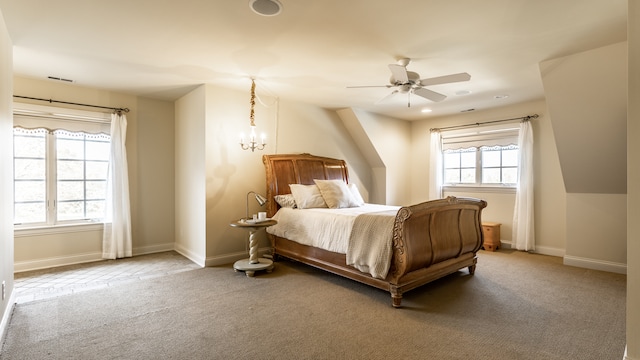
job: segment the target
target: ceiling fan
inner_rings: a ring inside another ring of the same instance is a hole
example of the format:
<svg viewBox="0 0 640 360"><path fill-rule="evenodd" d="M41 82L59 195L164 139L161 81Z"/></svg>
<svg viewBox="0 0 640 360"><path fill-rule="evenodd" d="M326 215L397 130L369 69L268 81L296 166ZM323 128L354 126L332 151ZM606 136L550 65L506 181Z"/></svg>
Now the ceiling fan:
<svg viewBox="0 0 640 360"><path fill-rule="evenodd" d="M377 103L384 101L398 93L408 93L408 107L411 107L410 99L410 95L414 94L434 102L438 102L444 100L447 96L442 94L425 88L425 86L429 86L449 83L466 81L470 80L471 76L465 72L430 78L421 79L418 73L405 69L410 62L410 58L402 58L395 64L389 64L388 66L392 74L390 78L390 84L386 85L360 86L349 86L348 88L378 87L397 88L383 98L376 102Z"/></svg>

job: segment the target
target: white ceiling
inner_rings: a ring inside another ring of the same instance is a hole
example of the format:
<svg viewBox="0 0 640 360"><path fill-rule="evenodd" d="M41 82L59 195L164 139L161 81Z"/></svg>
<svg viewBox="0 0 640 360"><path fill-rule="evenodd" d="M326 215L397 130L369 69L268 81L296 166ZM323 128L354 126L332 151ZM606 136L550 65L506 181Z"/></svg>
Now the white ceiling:
<svg viewBox="0 0 640 360"><path fill-rule="evenodd" d="M154 98L174 100L203 82L249 92L251 76L256 78L258 93L332 108L355 107L398 118L412 120L454 113L473 108L478 110L544 98L538 62L626 40L627 0L315 0L281 0L283 12L275 17L260 16L251 11L248 0L120 0L98 1L76 0L0 0L0 6L14 46L14 70L17 75L45 79L50 76L73 80L77 85L100 88ZM390 74L387 65L403 57L413 58L408 68L426 78L461 72L471 73L471 81L429 87L448 96L443 102L434 103L416 96L411 97L411 107L407 108L407 96L397 95L391 99L375 104L392 90L385 88L351 89L355 85L387 85ZM419 112L424 106L433 109L429 115ZM469 95L455 95L460 91L471 91ZM507 99L495 99L500 95L508 95Z"/></svg>

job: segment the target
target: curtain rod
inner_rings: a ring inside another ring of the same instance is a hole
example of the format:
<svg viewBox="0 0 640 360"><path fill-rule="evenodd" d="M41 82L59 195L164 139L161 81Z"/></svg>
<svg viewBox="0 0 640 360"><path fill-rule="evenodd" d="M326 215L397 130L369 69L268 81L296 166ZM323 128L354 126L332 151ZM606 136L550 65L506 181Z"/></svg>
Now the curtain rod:
<svg viewBox="0 0 640 360"><path fill-rule="evenodd" d="M121 112L128 113L130 110L127 108L106 107L104 106L93 105L78 103L68 102L49 99L21 96L17 95L13 95L13 97L17 98L33 100L44 101L51 103L58 103L81 106L97 108L106 109L112 110L116 112Z"/></svg>
<svg viewBox="0 0 640 360"><path fill-rule="evenodd" d="M529 120L538 118L539 117L538 113L533 115L530 115L521 117L506 119L489 121L483 122L466 124L462 125L457 125L439 128L431 128L430 130L431 132L436 131L455 129L464 128L474 126L479 126L481 125L495 123L511 121L520 120L528 121Z"/></svg>

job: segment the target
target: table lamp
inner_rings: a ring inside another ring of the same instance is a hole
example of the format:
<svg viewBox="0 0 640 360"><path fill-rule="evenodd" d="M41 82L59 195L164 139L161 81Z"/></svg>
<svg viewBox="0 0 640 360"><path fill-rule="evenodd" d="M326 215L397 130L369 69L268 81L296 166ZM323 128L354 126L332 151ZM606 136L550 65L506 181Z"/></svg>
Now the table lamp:
<svg viewBox="0 0 640 360"><path fill-rule="evenodd" d="M264 206L267 202L267 199L259 194L258 194L253 191L249 191L247 194L246 203L246 214L245 221L248 220L249 220L248 211L249 196L250 194L254 194L254 196L257 202L260 206Z"/></svg>

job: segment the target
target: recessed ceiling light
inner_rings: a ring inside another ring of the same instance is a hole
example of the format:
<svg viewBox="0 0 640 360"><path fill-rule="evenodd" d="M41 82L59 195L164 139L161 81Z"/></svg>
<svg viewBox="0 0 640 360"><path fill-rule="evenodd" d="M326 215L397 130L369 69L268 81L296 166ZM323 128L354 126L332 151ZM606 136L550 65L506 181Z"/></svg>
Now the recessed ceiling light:
<svg viewBox="0 0 640 360"><path fill-rule="evenodd" d="M428 113L432 112L432 109L428 108L424 108L420 111L423 113Z"/></svg>
<svg viewBox="0 0 640 360"><path fill-rule="evenodd" d="M455 95L461 96L463 95L467 95L471 93L471 91L467 90L460 90L455 93Z"/></svg>
<svg viewBox="0 0 640 360"><path fill-rule="evenodd" d="M249 5L252 11L259 15L266 16L275 16L281 13L282 9L281 3L277 0L250 0Z"/></svg>

